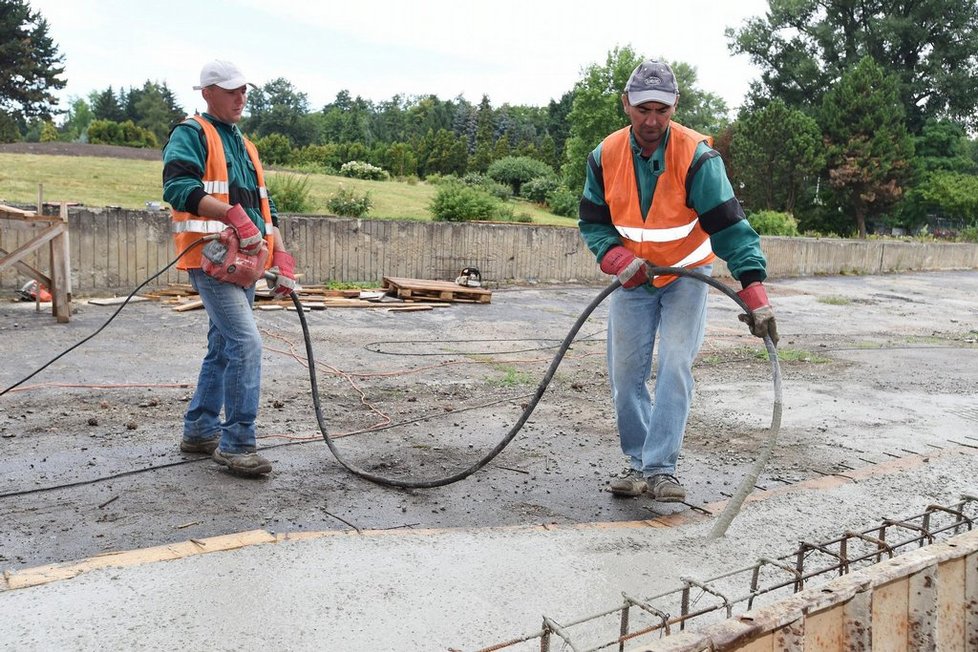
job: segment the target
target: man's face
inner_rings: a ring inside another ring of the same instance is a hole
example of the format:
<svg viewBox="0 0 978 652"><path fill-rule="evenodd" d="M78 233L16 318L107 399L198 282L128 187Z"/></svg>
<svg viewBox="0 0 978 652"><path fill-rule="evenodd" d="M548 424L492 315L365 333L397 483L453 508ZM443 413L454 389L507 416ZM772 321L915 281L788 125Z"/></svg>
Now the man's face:
<svg viewBox="0 0 978 652"><path fill-rule="evenodd" d="M246 104L247 96L247 85L231 90L224 89L216 85L212 85L202 89L202 95L207 105L207 112L219 120L228 124L235 124L241 119L243 110Z"/></svg>
<svg viewBox="0 0 978 652"><path fill-rule="evenodd" d="M675 112L677 106L652 101L635 106L629 104L627 96L623 94L622 99L624 110L630 121L633 135L640 146L645 150L654 150L660 143L665 133L668 124Z"/></svg>

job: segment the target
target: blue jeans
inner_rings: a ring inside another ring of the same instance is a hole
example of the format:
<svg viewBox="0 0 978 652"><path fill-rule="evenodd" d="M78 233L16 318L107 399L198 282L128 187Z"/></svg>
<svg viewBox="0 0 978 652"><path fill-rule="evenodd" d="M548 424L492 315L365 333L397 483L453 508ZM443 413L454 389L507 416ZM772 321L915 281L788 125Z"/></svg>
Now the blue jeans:
<svg viewBox="0 0 978 652"><path fill-rule="evenodd" d="M647 476L661 473L674 475L692 399L694 384L692 365L702 343L705 331L708 285L694 278L681 277L655 292L646 286L627 290L620 288L611 295L608 322L608 366L621 446L632 468ZM651 375L655 337L659 334L658 362L653 401L647 385ZM713 265L706 265L695 270L709 277Z"/></svg>
<svg viewBox="0 0 978 652"><path fill-rule="evenodd" d="M188 440L209 439L220 433L220 450L231 453L252 452L256 447L256 421L259 403L262 342L252 310L255 291L254 286L244 289L212 278L199 269L190 269L189 273L191 282L203 303L209 319L207 338L207 352L203 360L194 394L184 418L184 438ZM221 423L220 414L223 406L225 420Z"/></svg>

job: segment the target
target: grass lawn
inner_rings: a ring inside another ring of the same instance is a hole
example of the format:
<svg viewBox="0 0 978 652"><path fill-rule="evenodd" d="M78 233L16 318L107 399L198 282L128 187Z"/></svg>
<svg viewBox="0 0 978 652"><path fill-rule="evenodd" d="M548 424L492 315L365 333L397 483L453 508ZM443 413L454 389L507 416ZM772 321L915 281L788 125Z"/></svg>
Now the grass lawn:
<svg viewBox="0 0 978 652"><path fill-rule="evenodd" d="M39 183L43 185L43 201L50 202L68 201L93 207L114 206L131 209L143 209L148 201L162 202L162 162L113 158L26 154L0 153L0 203L36 204ZM365 218L428 221L432 219L427 207L436 193L436 187L420 182L412 184L394 181L368 181L328 175L301 173L309 179L310 196L316 208L312 214L326 214L325 201L341 186L351 187L360 192L369 191L374 206ZM515 215L528 214L533 223L576 227L576 219L556 216L535 204L514 199L512 203ZM269 170L268 175L300 173Z"/></svg>

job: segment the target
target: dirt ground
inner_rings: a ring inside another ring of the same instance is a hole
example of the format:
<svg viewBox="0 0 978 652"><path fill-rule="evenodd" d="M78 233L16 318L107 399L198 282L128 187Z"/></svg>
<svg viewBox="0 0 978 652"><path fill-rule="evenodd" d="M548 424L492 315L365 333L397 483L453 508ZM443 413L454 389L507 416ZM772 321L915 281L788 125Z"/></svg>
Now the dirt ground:
<svg viewBox="0 0 978 652"><path fill-rule="evenodd" d="M153 149L71 142L48 142L42 143L20 142L18 143L6 143L0 144L0 153L51 155L103 157L161 161L161 150Z"/></svg>
<svg viewBox="0 0 978 652"><path fill-rule="evenodd" d="M589 318L526 425L497 459L465 480L445 487L419 490L392 489L358 478L336 463L317 428L299 323L294 311L256 311L265 340L259 443L275 467L270 477L257 481L230 476L208 458L179 453L180 424L204 350L205 312L177 312L158 302L131 303L99 334L0 399L0 568L17 569L129 549L259 528L280 532L338 529L439 528L634 520L699 507L732 494L768 434L774 396L770 363L758 356L764 348L736 318L737 308L728 298L711 290L707 340L695 366L697 392L678 473L689 491L688 505L662 505L643 499L615 499L605 490L611 475L622 468L604 361L605 304ZM758 491L954 445L978 445L978 272L773 280L767 286L780 323L784 413L779 446L758 482ZM428 479L451 475L480 459L511 429L543 376L560 342L601 287L538 286L495 290L490 304L457 304L424 312L334 308L308 313L326 427L348 460L377 474ZM103 326L117 308L76 301L70 324L57 324L48 311L14 299L0 303L0 335L3 345L0 392ZM840 510L840 531L849 526Z"/></svg>

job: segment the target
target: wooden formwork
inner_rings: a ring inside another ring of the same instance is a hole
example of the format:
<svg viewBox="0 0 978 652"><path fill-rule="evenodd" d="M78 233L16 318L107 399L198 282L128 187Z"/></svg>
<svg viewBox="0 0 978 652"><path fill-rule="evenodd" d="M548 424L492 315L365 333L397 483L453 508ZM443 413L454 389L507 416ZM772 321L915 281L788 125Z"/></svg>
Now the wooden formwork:
<svg viewBox="0 0 978 652"><path fill-rule="evenodd" d="M786 599L696 631L676 634L630 649L634 652L837 652L859 650L877 650L889 652L936 650L943 652L965 652L978 650L978 534L978 530L920 548L796 594Z"/></svg>
<svg viewBox="0 0 978 652"><path fill-rule="evenodd" d="M71 293L70 258L68 236L68 220L67 205L62 203L59 217L51 217L12 207L0 205L0 221L6 229L26 228L36 231L28 241L9 252L0 247L0 271L13 265L21 272L48 288L52 296L52 313L60 323L69 322ZM22 260L44 245L48 247L50 277Z"/></svg>

